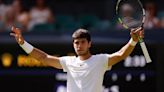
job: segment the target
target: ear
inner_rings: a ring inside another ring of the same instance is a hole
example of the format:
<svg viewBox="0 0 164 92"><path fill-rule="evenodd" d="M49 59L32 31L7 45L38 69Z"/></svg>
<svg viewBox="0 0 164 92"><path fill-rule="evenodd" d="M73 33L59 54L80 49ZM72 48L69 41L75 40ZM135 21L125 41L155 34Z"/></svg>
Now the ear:
<svg viewBox="0 0 164 92"><path fill-rule="evenodd" d="M91 47L91 40L89 43L89 47Z"/></svg>

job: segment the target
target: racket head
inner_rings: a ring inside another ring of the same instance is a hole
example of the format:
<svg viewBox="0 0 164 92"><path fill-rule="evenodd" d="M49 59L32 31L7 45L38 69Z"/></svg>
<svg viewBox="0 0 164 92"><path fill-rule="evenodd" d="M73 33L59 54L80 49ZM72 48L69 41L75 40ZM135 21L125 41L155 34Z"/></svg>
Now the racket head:
<svg viewBox="0 0 164 92"><path fill-rule="evenodd" d="M142 29L145 21L145 9L143 7L142 2L141 4L140 0L118 0L116 7L116 14L120 23L127 29L134 30L135 30L141 27Z"/></svg>

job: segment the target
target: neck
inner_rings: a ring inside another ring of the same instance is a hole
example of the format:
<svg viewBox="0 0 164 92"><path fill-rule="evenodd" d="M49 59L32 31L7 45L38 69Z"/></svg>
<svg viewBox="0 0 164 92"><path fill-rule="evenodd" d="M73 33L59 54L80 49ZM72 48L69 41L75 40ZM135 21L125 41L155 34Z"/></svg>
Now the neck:
<svg viewBox="0 0 164 92"><path fill-rule="evenodd" d="M91 57L92 55L89 51L87 54L82 56L78 56L80 60L85 60Z"/></svg>

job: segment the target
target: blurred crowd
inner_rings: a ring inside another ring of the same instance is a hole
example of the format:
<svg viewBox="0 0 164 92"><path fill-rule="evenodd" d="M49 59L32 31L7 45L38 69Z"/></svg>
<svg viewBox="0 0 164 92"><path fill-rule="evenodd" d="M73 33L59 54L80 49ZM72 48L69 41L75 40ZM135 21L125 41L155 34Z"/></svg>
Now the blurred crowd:
<svg viewBox="0 0 164 92"><path fill-rule="evenodd" d="M11 31L11 27L14 27L12 26L19 28L24 32L26 32L31 31L34 26L38 24L49 23L53 23L54 21L54 17L51 9L47 6L46 5L46 0L36 0L36 5L30 9L30 11L28 12L24 10L24 4L22 0L13 0L12 4L8 5L5 5L3 2L3 0L0 0L0 12L1 10L0 15L0 32L7 31Z"/></svg>
<svg viewBox="0 0 164 92"><path fill-rule="evenodd" d="M11 31L11 27L14 27L12 26L19 28L24 32L28 32L33 31L33 29L37 26L35 25L46 26L41 24L52 24L54 27L54 25L57 20L53 13L51 8L50 7L46 5L46 0L36 0L36 5L32 7L31 7L29 11L25 11L24 6L23 0L12 0L14 1L10 4L6 5L3 3L3 0L0 0L0 32L9 32ZM145 23L144 25L146 29L159 28L164 28L164 13L160 13L163 14L160 18L157 16L157 12L155 4L151 2L149 2L145 5L146 13L146 18ZM113 28L108 26L112 24L112 20L111 23L106 20L104 21L100 21L93 24L95 25L89 28L93 29L97 29L98 27L103 29L103 27L109 28ZM71 25L70 20L68 24L63 26L67 28L72 27L74 27L76 25L76 27L82 27L77 23L74 23L73 26ZM123 28L121 24L118 21L115 26L116 29L121 29ZM62 18L65 23L68 20L63 18ZM89 18L85 22L89 20L94 21ZM42 27L39 28L43 29ZM94 16L90 17L93 18L93 17ZM82 21L84 21L83 19ZM50 28L49 26L48 28ZM107 26L109 27L106 27Z"/></svg>

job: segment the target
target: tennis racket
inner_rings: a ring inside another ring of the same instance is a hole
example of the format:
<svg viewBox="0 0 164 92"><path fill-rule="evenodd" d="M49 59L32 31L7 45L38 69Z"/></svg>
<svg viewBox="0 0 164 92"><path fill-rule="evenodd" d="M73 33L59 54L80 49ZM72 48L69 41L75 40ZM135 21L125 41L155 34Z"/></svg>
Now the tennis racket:
<svg viewBox="0 0 164 92"><path fill-rule="evenodd" d="M134 30L134 31L140 28L142 29L140 30L142 30L145 20L145 11L142 4L139 0L118 0L116 7L116 12L119 22L127 29ZM144 54L145 58L146 58L146 62L148 63L152 62L152 61L150 57L145 44L142 38L141 38L135 33L134 33L137 37L140 43L140 45Z"/></svg>

